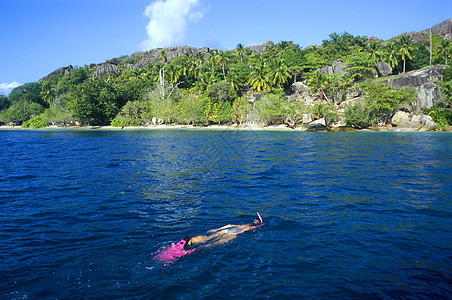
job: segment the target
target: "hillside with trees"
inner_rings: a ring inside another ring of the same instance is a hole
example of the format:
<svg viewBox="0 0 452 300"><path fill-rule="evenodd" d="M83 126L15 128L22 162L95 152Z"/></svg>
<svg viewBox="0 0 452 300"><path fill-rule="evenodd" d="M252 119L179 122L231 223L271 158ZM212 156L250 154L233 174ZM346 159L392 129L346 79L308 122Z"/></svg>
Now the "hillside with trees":
<svg viewBox="0 0 452 300"><path fill-rule="evenodd" d="M398 110L428 115L442 128L452 124L452 72L451 61L452 45L450 39L437 34L432 35L431 54L429 36L416 34L416 42L410 34L405 34L387 41L344 33L333 33L318 46L302 47L289 41L282 41L276 44L268 42L259 47L246 47L241 44L229 51L203 48L179 47L151 50L108 60L104 63L74 67L70 66L59 69L37 82L29 83L16 88L7 96L0 96L0 122L7 125L20 125L31 128L45 127L51 124L62 126L107 125L119 127L160 124L183 124L201 126L220 124L241 126L250 125L266 126L284 124L292 128L313 123L321 118L327 128L340 124L359 129L388 124ZM439 93L433 104L426 107L416 107L417 91L411 87L396 88L387 83L409 73L433 65L442 65L441 74L434 83ZM382 65L387 72L382 74ZM298 86L303 90L293 91Z"/></svg>

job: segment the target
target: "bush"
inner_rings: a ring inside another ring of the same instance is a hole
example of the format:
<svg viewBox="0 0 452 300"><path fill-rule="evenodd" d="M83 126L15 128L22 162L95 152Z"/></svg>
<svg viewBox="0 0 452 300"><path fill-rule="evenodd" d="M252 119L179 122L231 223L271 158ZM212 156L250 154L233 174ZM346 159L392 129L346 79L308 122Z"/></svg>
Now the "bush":
<svg viewBox="0 0 452 300"><path fill-rule="evenodd" d="M40 104L36 103L30 103L22 101L18 101L20 102L15 102L11 104L11 106L7 109L2 111L0 115L0 121L8 124L20 124L28 120L34 116L39 115L45 110Z"/></svg>
<svg viewBox="0 0 452 300"><path fill-rule="evenodd" d="M348 107L345 111L345 121L347 126L351 126L360 129L367 128L375 123L375 118L368 107L361 103L356 104Z"/></svg>
<svg viewBox="0 0 452 300"><path fill-rule="evenodd" d="M438 126L439 128L443 128L447 125L452 125L452 112L450 109L438 107L433 107L431 108L427 108L423 110L425 114L429 115Z"/></svg>
<svg viewBox="0 0 452 300"><path fill-rule="evenodd" d="M259 120L267 126L272 124L281 123L283 112L283 106L285 101L287 100L279 95L271 94L266 94L260 101L256 102L255 107L258 113L257 116Z"/></svg>
<svg viewBox="0 0 452 300"><path fill-rule="evenodd" d="M335 106L319 103L314 106L314 117L317 118L323 118L325 119L325 123L327 127L333 122L337 120L338 116L337 112L337 108Z"/></svg>
<svg viewBox="0 0 452 300"><path fill-rule="evenodd" d="M137 101L128 101L122 108L120 112L111 122L111 126L115 127L136 126L140 125L144 122L146 122L150 111L149 105L147 105L143 102Z"/></svg>
<svg viewBox="0 0 452 300"><path fill-rule="evenodd" d="M365 100L371 113L384 122L388 122L390 118L394 115L395 111L402 107L406 104L414 101L416 96L416 91L412 88L406 88L399 91L394 90L391 86L387 86L383 83L376 83L368 85L364 90L365 92Z"/></svg>
<svg viewBox="0 0 452 300"><path fill-rule="evenodd" d="M41 114L41 115L36 116L27 121L23 123L21 127L24 128L41 128L48 127L49 122L48 122L46 118Z"/></svg>
<svg viewBox="0 0 452 300"><path fill-rule="evenodd" d="M240 97L234 101L231 111L232 117L234 122L238 123L239 125L246 121L248 113L251 111L252 107L250 103L248 101L246 97Z"/></svg>

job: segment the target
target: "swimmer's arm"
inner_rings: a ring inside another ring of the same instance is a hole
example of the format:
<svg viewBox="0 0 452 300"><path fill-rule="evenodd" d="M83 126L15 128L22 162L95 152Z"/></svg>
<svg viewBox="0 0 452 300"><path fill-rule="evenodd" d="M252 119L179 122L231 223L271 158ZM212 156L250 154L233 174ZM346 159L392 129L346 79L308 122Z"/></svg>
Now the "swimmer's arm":
<svg viewBox="0 0 452 300"><path fill-rule="evenodd" d="M222 230L236 227L238 225L233 225L230 224L226 225L222 227L216 229L212 229L208 231L206 231L210 233L220 231Z"/></svg>

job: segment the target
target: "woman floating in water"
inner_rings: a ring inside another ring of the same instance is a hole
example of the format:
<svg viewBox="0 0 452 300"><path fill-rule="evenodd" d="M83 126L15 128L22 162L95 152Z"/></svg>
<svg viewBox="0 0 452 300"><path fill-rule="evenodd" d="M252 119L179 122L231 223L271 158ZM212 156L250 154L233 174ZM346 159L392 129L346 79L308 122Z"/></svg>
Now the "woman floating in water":
<svg viewBox="0 0 452 300"><path fill-rule="evenodd" d="M254 220L252 224L240 225L226 225L217 229L212 229L207 232L213 234L207 236L203 235L198 236L190 238L187 244L188 246L190 245L212 241L199 247L208 247L212 246L226 243L236 238L240 234L252 230L256 229L263 225L263 220L259 213L257 212L258 218Z"/></svg>
<svg viewBox="0 0 452 300"><path fill-rule="evenodd" d="M204 236L206 235L197 236L192 238L186 237L177 243L170 246L158 253L155 258L158 260L169 263L181 257L191 253L199 248L212 246L226 243L236 238L238 234L259 228L263 225L263 220L259 213L257 213L258 218L254 220L252 224L244 225L233 225L229 224L217 229L213 229L208 231L212 235ZM185 247L191 245L199 243L206 243L196 248L186 250Z"/></svg>

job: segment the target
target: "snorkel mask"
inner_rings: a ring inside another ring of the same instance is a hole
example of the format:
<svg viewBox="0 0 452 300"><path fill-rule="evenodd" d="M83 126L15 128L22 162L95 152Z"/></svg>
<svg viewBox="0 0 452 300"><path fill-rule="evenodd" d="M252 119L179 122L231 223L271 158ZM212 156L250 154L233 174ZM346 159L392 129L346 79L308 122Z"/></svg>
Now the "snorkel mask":
<svg viewBox="0 0 452 300"><path fill-rule="evenodd" d="M260 214L259 213L258 211L257 214L258 218L254 219L253 224L255 226L262 226L264 223L262 218Z"/></svg>

